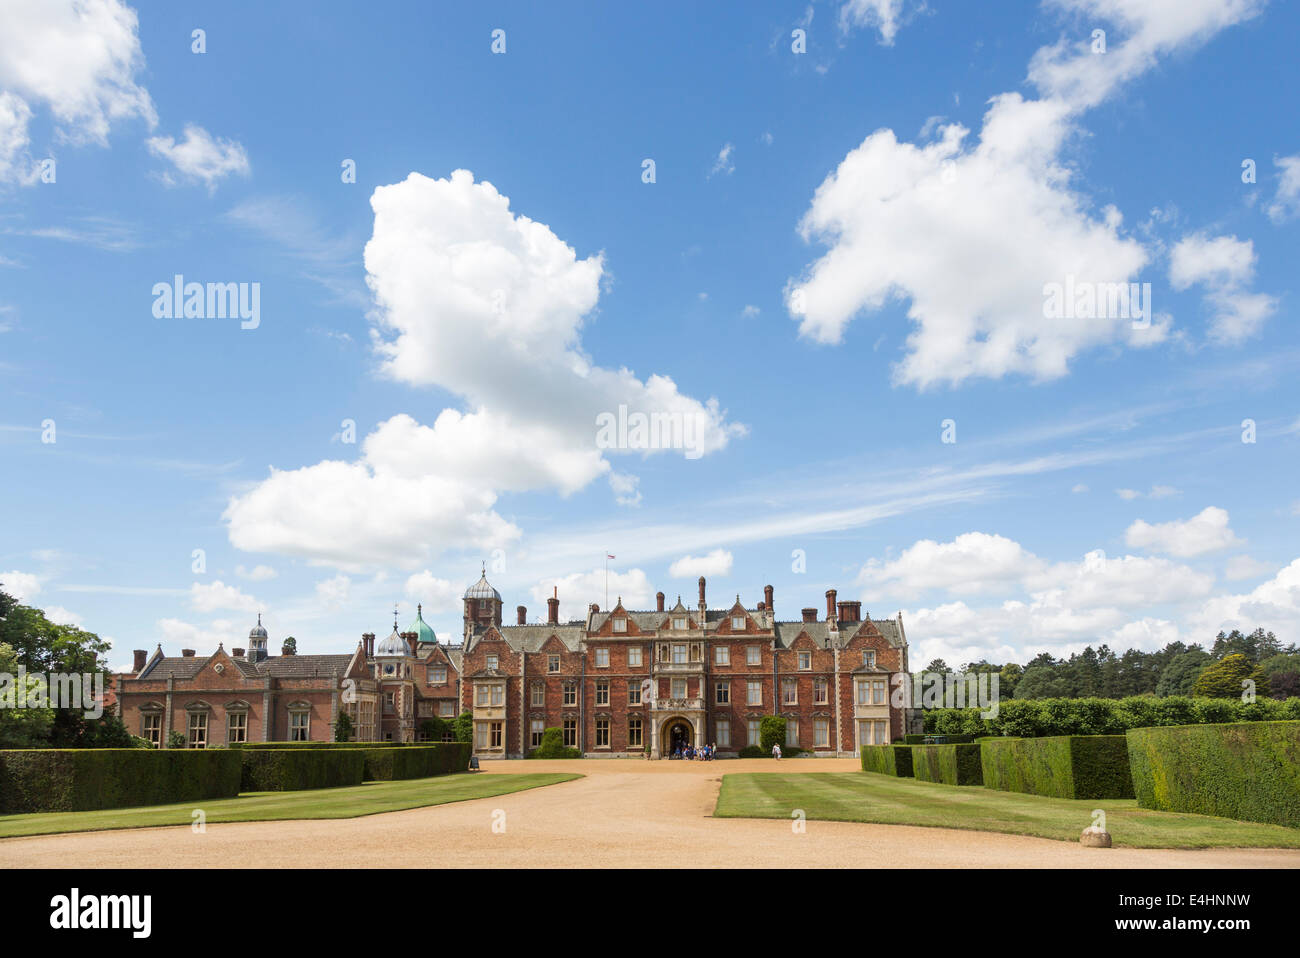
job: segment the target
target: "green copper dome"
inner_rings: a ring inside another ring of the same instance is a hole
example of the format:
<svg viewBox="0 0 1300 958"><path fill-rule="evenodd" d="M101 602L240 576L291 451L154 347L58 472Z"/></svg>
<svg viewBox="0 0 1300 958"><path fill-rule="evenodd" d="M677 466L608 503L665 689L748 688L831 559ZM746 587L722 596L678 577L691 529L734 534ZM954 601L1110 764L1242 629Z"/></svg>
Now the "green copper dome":
<svg viewBox="0 0 1300 958"><path fill-rule="evenodd" d="M437 639L434 630L422 619L422 604L417 605L417 616L413 623L404 631L416 633L418 642L421 643L436 643Z"/></svg>

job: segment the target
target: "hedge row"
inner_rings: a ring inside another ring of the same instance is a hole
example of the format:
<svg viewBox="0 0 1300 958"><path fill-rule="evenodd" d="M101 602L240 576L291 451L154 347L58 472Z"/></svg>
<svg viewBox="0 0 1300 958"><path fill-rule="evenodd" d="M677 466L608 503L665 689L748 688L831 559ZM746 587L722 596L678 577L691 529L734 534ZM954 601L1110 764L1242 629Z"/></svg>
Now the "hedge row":
<svg viewBox="0 0 1300 958"><path fill-rule="evenodd" d="M1133 780L1130 772L1127 739L1120 735L1059 737L988 739L980 743L983 784L988 788L1069 799L1134 798Z"/></svg>
<svg viewBox="0 0 1300 958"><path fill-rule="evenodd" d="M1133 729L1127 733L1128 754L1138 805L1143 808L1221 816L1230 818L1300 827L1300 720L1263 723L1234 723L1211 726Z"/></svg>
<svg viewBox="0 0 1300 958"><path fill-rule="evenodd" d="M913 745L936 744L968 744L976 741L976 735L972 733L932 733L928 734L908 734L903 736L902 744ZM935 743L931 740L938 735L947 740L941 743Z"/></svg>
<svg viewBox="0 0 1300 958"><path fill-rule="evenodd" d="M439 743L389 742L339 742L317 741L295 741L293 742L251 742L230 744L229 748L236 749L356 749L396 748Z"/></svg>
<svg viewBox="0 0 1300 958"><path fill-rule="evenodd" d="M250 747L231 752L243 760L240 792L287 791L358 785L362 783L366 765L366 751L358 749L319 750L305 749L265 749Z"/></svg>
<svg viewBox="0 0 1300 958"><path fill-rule="evenodd" d="M1135 728L1246 722L1300 720L1300 696L1284 700L1261 698L1252 703L1244 703L1236 699L1136 696L1122 699L1085 698L1073 699L1002 700L995 718L983 718L979 708L924 710L925 733L949 735L1041 737L1063 735L1118 735Z"/></svg>
<svg viewBox="0 0 1300 958"><path fill-rule="evenodd" d="M431 743L407 749L392 749L380 748L360 750L364 760L363 778L367 781L386 781L423 778L467 770L472 746L467 743Z"/></svg>
<svg viewBox="0 0 1300 958"><path fill-rule="evenodd" d="M913 766L912 747L908 745L886 745L882 746L861 746L861 762L863 770L898 777L913 777Z"/></svg>
<svg viewBox="0 0 1300 958"><path fill-rule="evenodd" d="M981 761L981 746L974 744L953 744L949 745L915 745L910 747L914 777L919 780L962 786L983 784Z"/></svg>
<svg viewBox="0 0 1300 958"><path fill-rule="evenodd" d="M0 750L0 813L82 811L187 802L237 797L241 784L240 754L222 750L54 749Z"/></svg>

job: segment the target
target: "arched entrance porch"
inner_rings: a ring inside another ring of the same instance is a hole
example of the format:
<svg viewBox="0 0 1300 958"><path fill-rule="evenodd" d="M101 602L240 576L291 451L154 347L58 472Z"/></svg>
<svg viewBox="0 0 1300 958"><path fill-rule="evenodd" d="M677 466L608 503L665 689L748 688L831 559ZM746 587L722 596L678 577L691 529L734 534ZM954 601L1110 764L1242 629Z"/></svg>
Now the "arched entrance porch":
<svg viewBox="0 0 1300 958"><path fill-rule="evenodd" d="M695 731L693 723L687 718L680 716L673 716L664 721L660 729L659 741L660 745L660 756L667 757L673 755L679 747L684 748L695 743Z"/></svg>

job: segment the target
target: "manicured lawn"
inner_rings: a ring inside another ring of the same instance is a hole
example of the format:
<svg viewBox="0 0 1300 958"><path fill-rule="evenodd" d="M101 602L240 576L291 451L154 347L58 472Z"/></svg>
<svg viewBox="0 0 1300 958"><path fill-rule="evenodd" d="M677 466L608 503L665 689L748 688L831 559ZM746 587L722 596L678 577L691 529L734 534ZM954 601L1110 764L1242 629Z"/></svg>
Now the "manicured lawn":
<svg viewBox="0 0 1300 958"><path fill-rule="evenodd" d="M1145 848L1266 847L1300 848L1300 829L1205 816L1138 809L1135 800L1067 800L992 790L981 787L956 787L870 773L766 774L725 774L714 815L720 817L791 819L792 810L802 808L808 820L863 822L968 829L1077 841L1082 830L1092 824L1092 810L1102 808L1115 845Z"/></svg>
<svg viewBox="0 0 1300 958"><path fill-rule="evenodd" d="M248 792L236 798L186 804L78 812L61 812L0 816L0 838L56 833L192 824L194 809L203 809L207 823L347 818L495 796L581 778L579 774L557 773L494 775L464 773L421 779L367 783L360 786L289 792Z"/></svg>

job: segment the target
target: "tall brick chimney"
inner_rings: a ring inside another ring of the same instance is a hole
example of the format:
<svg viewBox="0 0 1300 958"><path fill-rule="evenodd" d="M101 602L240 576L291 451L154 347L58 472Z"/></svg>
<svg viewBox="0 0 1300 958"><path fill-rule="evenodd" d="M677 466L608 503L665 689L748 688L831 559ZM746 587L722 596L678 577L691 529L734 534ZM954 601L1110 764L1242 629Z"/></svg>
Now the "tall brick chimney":
<svg viewBox="0 0 1300 958"><path fill-rule="evenodd" d="M554 625L558 625L559 619L559 611L558 586L553 587L553 596L547 599L548 611L548 624Z"/></svg>
<svg viewBox="0 0 1300 958"><path fill-rule="evenodd" d="M769 584L764 587L764 608L769 612L773 612L774 608L774 587Z"/></svg>
<svg viewBox="0 0 1300 958"><path fill-rule="evenodd" d="M375 637L375 633L364 633L362 639L367 658L373 658L374 654Z"/></svg>
<svg viewBox="0 0 1300 958"><path fill-rule="evenodd" d="M144 650L133 650L133 673L137 674L142 671L147 663L147 652Z"/></svg>
<svg viewBox="0 0 1300 958"><path fill-rule="evenodd" d="M842 623L855 623L859 621L861 603L857 601L850 601L846 600L837 603L839 621Z"/></svg>
<svg viewBox="0 0 1300 958"><path fill-rule="evenodd" d="M281 650L281 656L292 656L296 654L294 647L284 643Z"/></svg>
<svg viewBox="0 0 1300 958"><path fill-rule="evenodd" d="M802 621L806 623L817 622L817 609L814 607L807 607L802 609Z"/></svg>
<svg viewBox="0 0 1300 958"><path fill-rule="evenodd" d="M194 649L182 649L181 653L183 657L195 657L196 653Z"/></svg>
<svg viewBox="0 0 1300 958"><path fill-rule="evenodd" d="M837 617L836 606L836 597L837 593L835 589L830 589L825 593L826 601L826 616L828 620Z"/></svg>
<svg viewBox="0 0 1300 958"><path fill-rule="evenodd" d="M704 576L699 576L698 585L699 596L698 603L701 608L706 608L706 580Z"/></svg>
<svg viewBox="0 0 1300 958"><path fill-rule="evenodd" d="M527 610L524 605L519 605L517 608L517 624L522 626L526 624L526 616Z"/></svg>
<svg viewBox="0 0 1300 958"><path fill-rule="evenodd" d="M656 611L661 613L665 611L665 594L660 590L656 595Z"/></svg>

